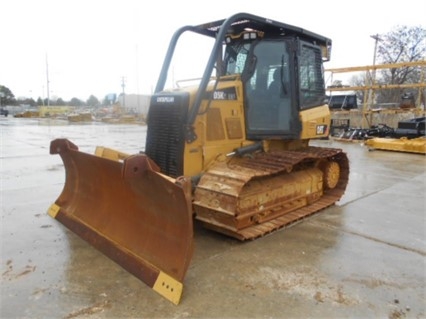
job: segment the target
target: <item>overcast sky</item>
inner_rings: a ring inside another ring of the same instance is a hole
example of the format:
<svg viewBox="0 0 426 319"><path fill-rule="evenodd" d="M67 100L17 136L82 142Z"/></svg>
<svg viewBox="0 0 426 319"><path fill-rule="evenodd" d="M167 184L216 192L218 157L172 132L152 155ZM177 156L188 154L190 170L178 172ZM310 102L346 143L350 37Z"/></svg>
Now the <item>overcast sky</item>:
<svg viewBox="0 0 426 319"><path fill-rule="evenodd" d="M133 0L2 0L0 4L0 84L9 88L16 97L46 98L47 94L47 72L49 76L50 96L68 100L75 96L85 101L92 94L101 100L109 93L118 93L122 92L121 81L124 76L126 93L150 94L155 86L169 41L175 30L184 25L194 25L226 18L238 12L246 12L297 26L331 38L333 42L331 61L326 64L326 68L372 65L374 50L374 41L369 35L386 33L401 25L426 27L426 2L421 0L406 0L397 3L387 0L356 1L328 0L305 0L289 1L265 0L261 1L219 0L214 1L164 0L145 1ZM187 49L199 50L194 44ZM176 74L175 79L179 78L182 74Z"/></svg>

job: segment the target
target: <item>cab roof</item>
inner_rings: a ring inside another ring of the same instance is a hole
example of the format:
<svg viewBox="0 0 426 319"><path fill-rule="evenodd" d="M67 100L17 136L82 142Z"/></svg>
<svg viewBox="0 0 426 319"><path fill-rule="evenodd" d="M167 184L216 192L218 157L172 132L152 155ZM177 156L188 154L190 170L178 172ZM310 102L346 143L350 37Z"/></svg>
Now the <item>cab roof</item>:
<svg viewBox="0 0 426 319"><path fill-rule="evenodd" d="M265 37L272 37L295 36L310 42L313 42L321 46L330 47L332 40L326 37L304 29L299 27L246 13L238 13L228 18L206 23L191 27L192 31L211 37L217 37L220 29L223 25L230 25L226 33L238 34L246 30L260 31L265 33Z"/></svg>

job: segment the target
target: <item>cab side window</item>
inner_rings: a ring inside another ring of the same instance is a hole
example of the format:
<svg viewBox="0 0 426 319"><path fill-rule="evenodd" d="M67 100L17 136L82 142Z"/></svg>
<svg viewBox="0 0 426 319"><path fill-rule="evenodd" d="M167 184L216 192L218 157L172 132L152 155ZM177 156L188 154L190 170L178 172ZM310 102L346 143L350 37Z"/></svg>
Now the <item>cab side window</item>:
<svg viewBox="0 0 426 319"><path fill-rule="evenodd" d="M320 50L307 44L302 44L299 62L299 77L300 105L302 109L313 107L324 104L325 94L324 82L322 64L322 59Z"/></svg>

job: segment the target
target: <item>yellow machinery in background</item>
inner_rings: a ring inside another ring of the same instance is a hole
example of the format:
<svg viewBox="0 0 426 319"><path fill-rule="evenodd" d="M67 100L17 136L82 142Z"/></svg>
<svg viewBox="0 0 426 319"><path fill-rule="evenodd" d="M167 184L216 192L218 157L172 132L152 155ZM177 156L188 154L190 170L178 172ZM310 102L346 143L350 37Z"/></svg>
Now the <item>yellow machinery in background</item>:
<svg viewBox="0 0 426 319"><path fill-rule="evenodd" d="M420 137L411 139L404 137L398 139L392 138L375 138L366 140L365 145L367 145L370 150L382 150L402 152L413 153L426 154L426 137Z"/></svg>

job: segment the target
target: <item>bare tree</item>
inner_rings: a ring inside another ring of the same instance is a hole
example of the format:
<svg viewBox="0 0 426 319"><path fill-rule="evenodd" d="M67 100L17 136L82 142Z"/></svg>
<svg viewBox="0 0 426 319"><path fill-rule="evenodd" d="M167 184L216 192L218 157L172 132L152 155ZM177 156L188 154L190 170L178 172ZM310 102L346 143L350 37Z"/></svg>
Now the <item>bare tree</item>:
<svg viewBox="0 0 426 319"><path fill-rule="evenodd" d="M355 74L357 75L353 75L349 80L350 85L353 86L359 86L359 87L367 85L366 84L366 78L364 74ZM356 90L355 93L359 101L364 101L365 95L365 90Z"/></svg>
<svg viewBox="0 0 426 319"><path fill-rule="evenodd" d="M408 26L398 26L389 32L378 37L377 58L378 63L385 64L389 64L403 62L411 62L424 60L426 55L426 29L419 26L410 27ZM386 84L400 84L417 83L422 80L421 67L406 67L400 68L383 69L380 73L379 82ZM403 93L410 93L417 97L418 89L394 89L392 90L383 90L377 92L377 102L380 103L388 102L399 103Z"/></svg>

